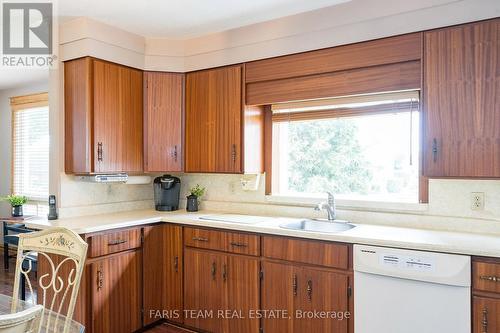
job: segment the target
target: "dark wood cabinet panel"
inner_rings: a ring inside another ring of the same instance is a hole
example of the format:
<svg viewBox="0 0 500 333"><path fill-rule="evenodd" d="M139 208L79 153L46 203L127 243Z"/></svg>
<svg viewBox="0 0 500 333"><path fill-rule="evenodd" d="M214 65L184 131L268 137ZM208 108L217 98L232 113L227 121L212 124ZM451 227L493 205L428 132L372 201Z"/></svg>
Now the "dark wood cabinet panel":
<svg viewBox="0 0 500 333"><path fill-rule="evenodd" d="M257 256L260 255L260 237L257 235L235 232L230 232L215 230L195 228L186 227L184 228L185 242L186 247L187 246L222 251L227 252Z"/></svg>
<svg viewBox="0 0 500 333"><path fill-rule="evenodd" d="M423 93L424 131L424 175L431 177L500 177L500 18L490 21L468 24L425 32L424 37L424 89Z"/></svg>
<svg viewBox="0 0 500 333"><path fill-rule="evenodd" d="M148 226L144 228L143 261L143 290L144 326L163 319L179 323L183 323L183 262L182 227L173 225L164 225Z"/></svg>
<svg viewBox="0 0 500 333"><path fill-rule="evenodd" d="M142 112L143 106L142 71L104 61L87 57L65 62L65 172L71 174L128 172L132 173L143 172L143 139Z"/></svg>
<svg viewBox="0 0 500 333"><path fill-rule="evenodd" d="M224 285L221 268L224 260L224 256L220 254L187 248L184 252L184 301L185 309L189 310L183 322L188 326L212 333L223 333L223 324L222 320L217 318L217 314L219 310L223 309L225 294L223 290Z"/></svg>
<svg viewBox="0 0 500 333"><path fill-rule="evenodd" d="M91 281L92 309L92 332L97 333L116 333L133 332L141 328L141 306L142 302L141 255L140 250L111 256L91 263Z"/></svg>
<svg viewBox="0 0 500 333"><path fill-rule="evenodd" d="M143 135L142 130L143 80L141 71L99 60L93 60L94 91L93 95L94 117L94 142L95 170L100 173L111 172L141 172L143 168Z"/></svg>
<svg viewBox="0 0 500 333"><path fill-rule="evenodd" d="M235 255L228 255L223 264L223 280L226 284L225 288L226 294L225 304L224 308L232 312L229 313L237 313L241 314L241 318L237 316L225 320L225 332L229 333L233 332L246 333L259 333L260 321L255 315L260 306L259 290L260 285L259 280L260 263L258 259Z"/></svg>
<svg viewBox="0 0 500 333"><path fill-rule="evenodd" d="M349 245L345 244L291 238L276 236L262 236L262 248L263 256L270 258L304 263L314 265L319 265L343 269L347 269L352 266L349 257Z"/></svg>
<svg viewBox="0 0 500 333"><path fill-rule="evenodd" d="M500 332L500 294L498 298L494 298L474 296L473 299L473 322L472 326L473 330L473 333L493 333Z"/></svg>
<svg viewBox="0 0 500 333"><path fill-rule="evenodd" d="M250 83L246 85L246 105L260 105L302 100L351 95L384 92L402 90L417 89L421 88L421 65L419 60L407 62L335 72L268 81Z"/></svg>
<svg viewBox="0 0 500 333"><path fill-rule="evenodd" d="M307 315L317 311L326 313L351 311L348 294L349 282L349 275L305 266L298 266L293 264L264 261L262 264L263 278L261 287L262 309L267 310L283 309L288 314L288 318L267 318L262 321L264 332L289 333L315 332L324 333L334 332L339 333L349 333L350 321L345 318L341 320L329 318L311 318Z"/></svg>
<svg viewBox="0 0 500 333"><path fill-rule="evenodd" d="M144 75L144 91L145 89L144 104L144 170L148 172L178 172L182 171L183 162L183 122L184 74L175 73L147 72Z"/></svg>
<svg viewBox="0 0 500 333"><path fill-rule="evenodd" d="M293 328L294 304L297 300L298 294L298 279L297 272L294 266L284 263L279 263L263 261L262 266L263 278L261 284L261 306L264 311L272 311L281 310L284 312L276 312L276 316L267 316L262 319L262 325L264 332L285 333L293 333Z"/></svg>
<svg viewBox="0 0 500 333"><path fill-rule="evenodd" d="M182 227L174 225L163 225L164 245L164 253L163 251L164 263L163 268L165 277L163 283L165 287L163 298L163 308L169 311L172 315L169 320L174 322L181 323L183 322L183 266L183 240Z"/></svg>
<svg viewBox="0 0 500 333"><path fill-rule="evenodd" d="M88 173L93 172L93 141L92 132L93 120L92 95L92 60L89 58L82 58L64 63L64 97L65 118L65 172L69 174L74 173Z"/></svg>
<svg viewBox="0 0 500 333"><path fill-rule="evenodd" d="M273 80L331 72L366 67L417 60L421 59L421 54L422 32L405 35L335 47L279 57L246 63L246 83Z"/></svg>
<svg viewBox="0 0 500 333"><path fill-rule="evenodd" d="M208 172L237 173L242 172L241 128L243 111L242 104L242 65L233 66L190 73L186 74L186 152L185 167L187 172Z"/></svg>
<svg viewBox="0 0 500 333"><path fill-rule="evenodd" d="M312 313L315 311L323 311L326 313L345 313L349 311L348 292L348 275L311 268L304 268L298 269L298 302L295 303L295 308L296 318L294 324L294 332L310 332L327 333L331 332L342 333L348 333L349 324L349 320L345 318L341 319L333 318L304 318L298 313Z"/></svg>

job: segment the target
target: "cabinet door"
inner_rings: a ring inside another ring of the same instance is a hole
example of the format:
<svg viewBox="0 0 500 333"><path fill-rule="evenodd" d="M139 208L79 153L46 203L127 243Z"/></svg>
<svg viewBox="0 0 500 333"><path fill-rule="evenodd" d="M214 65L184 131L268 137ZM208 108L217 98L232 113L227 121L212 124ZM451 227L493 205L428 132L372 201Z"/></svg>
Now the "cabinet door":
<svg viewBox="0 0 500 333"><path fill-rule="evenodd" d="M94 163L95 171L99 173L112 172L141 172L143 163L142 112L143 98L143 83L141 71L99 60L93 60L94 104Z"/></svg>
<svg viewBox="0 0 500 333"><path fill-rule="evenodd" d="M302 314L311 314L315 312L329 314L349 311L348 292L348 276L343 274L309 268L303 268L299 270L298 279L298 300L295 304L294 332L340 333L348 333L348 319L345 318L341 320L334 318L315 318L309 319Z"/></svg>
<svg viewBox="0 0 500 333"><path fill-rule="evenodd" d="M242 141L242 67L240 65L189 73L186 76L186 153L185 168L187 172L206 172L239 173L242 169L241 145Z"/></svg>
<svg viewBox="0 0 500 333"><path fill-rule="evenodd" d="M216 111L216 127L215 152L216 172L229 173L237 173L242 172L242 151L241 147L242 123L242 66L232 66L214 71L215 81L214 89L212 95L215 102L214 107Z"/></svg>
<svg viewBox="0 0 500 333"><path fill-rule="evenodd" d="M183 85L184 75L175 73L147 72L144 76L145 95L144 128L145 139L144 141L145 165L144 169L148 172L178 172L182 171L182 162L183 158L182 149L183 119Z"/></svg>
<svg viewBox="0 0 500 333"><path fill-rule="evenodd" d="M467 177L500 177L500 78L498 74L500 70L500 18L489 21L469 24L426 32L424 36L424 119L424 175L434 177L444 176Z"/></svg>
<svg viewBox="0 0 500 333"><path fill-rule="evenodd" d="M236 255L227 256L222 268L223 272L223 281L225 282L226 296L224 309L230 311L230 315L225 322L225 327L224 332L229 333L233 332L244 333L259 333L259 319L250 315L252 311L259 309L259 260Z"/></svg>
<svg viewBox="0 0 500 333"><path fill-rule="evenodd" d="M147 325L160 320L165 319L175 322L182 323L183 313L183 297L182 293L183 279L182 236L182 227L173 225L163 224L164 225L150 226L143 228L144 235L143 254L143 292L144 324Z"/></svg>
<svg viewBox="0 0 500 333"><path fill-rule="evenodd" d="M490 298L474 296L473 299L473 333L494 333L500 331L500 298Z"/></svg>
<svg viewBox="0 0 500 333"><path fill-rule="evenodd" d="M182 227L173 225L162 225L165 242L163 254L164 258L164 264L163 266L165 278L163 282L165 286L163 300L163 308L169 311L172 315L169 320L180 323L184 322L183 321L183 254Z"/></svg>
<svg viewBox="0 0 500 333"><path fill-rule="evenodd" d="M91 264L92 284L91 292L92 296L92 314L93 332L97 333L126 333L133 332L141 328L141 302L142 298L141 291L141 255L140 251L132 251L102 259Z"/></svg>
<svg viewBox="0 0 500 333"><path fill-rule="evenodd" d="M298 297L298 276L294 266L287 264L263 261L262 264L263 278L261 284L261 301L263 313L269 313L262 320L262 325L264 332L281 333L293 333L293 315L294 303Z"/></svg>
<svg viewBox="0 0 500 333"><path fill-rule="evenodd" d="M221 270L222 262L225 260L223 255L187 248L184 253L184 306L187 311L183 322L188 326L205 331L213 333L219 333L223 332L223 323L221 319L217 318L218 311L223 309L224 295L223 286L223 279Z"/></svg>

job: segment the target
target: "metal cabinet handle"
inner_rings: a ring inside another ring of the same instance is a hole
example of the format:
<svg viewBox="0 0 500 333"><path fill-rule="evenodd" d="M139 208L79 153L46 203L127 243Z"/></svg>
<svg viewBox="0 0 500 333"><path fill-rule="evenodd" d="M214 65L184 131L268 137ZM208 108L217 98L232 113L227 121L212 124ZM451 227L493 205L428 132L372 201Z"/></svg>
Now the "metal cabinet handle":
<svg viewBox="0 0 500 333"><path fill-rule="evenodd" d="M438 152L438 145L436 137L435 139L434 137L432 146L433 160L435 162L437 162Z"/></svg>
<svg viewBox="0 0 500 333"><path fill-rule="evenodd" d="M223 266L222 277L224 282L226 282L227 278L227 266L225 263Z"/></svg>
<svg viewBox="0 0 500 333"><path fill-rule="evenodd" d="M483 332L481 333L488 333L488 311L487 309L483 309L482 314L482 328Z"/></svg>
<svg viewBox="0 0 500 333"><path fill-rule="evenodd" d="M480 280L483 280L491 282L499 282L500 284L500 276L479 276Z"/></svg>
<svg viewBox="0 0 500 333"><path fill-rule="evenodd" d="M100 162L104 161L103 160L103 146L102 142L98 142L97 156L97 160Z"/></svg>
<svg viewBox="0 0 500 333"><path fill-rule="evenodd" d="M293 292L293 296L297 296L298 283L298 279L296 274L293 275L292 286Z"/></svg>
<svg viewBox="0 0 500 333"><path fill-rule="evenodd" d="M244 243L232 242L231 241L230 245L236 247L247 247L248 245Z"/></svg>
<svg viewBox="0 0 500 333"><path fill-rule="evenodd" d="M102 289L103 288L104 278L104 273L103 273L101 268L100 267L97 271L97 289L98 291Z"/></svg>
<svg viewBox="0 0 500 333"><path fill-rule="evenodd" d="M175 256L174 259L174 270L177 274L178 271L178 268L179 260L178 256Z"/></svg>
<svg viewBox="0 0 500 333"><path fill-rule="evenodd" d="M231 158L233 162L235 162L237 157L236 146L236 144L232 144L231 151Z"/></svg>
<svg viewBox="0 0 500 333"><path fill-rule="evenodd" d="M117 240L113 240L109 242L108 241L108 246L113 246L122 244L127 242L127 240L123 239L115 239Z"/></svg>
<svg viewBox="0 0 500 333"><path fill-rule="evenodd" d="M313 285L311 280L308 280L307 283L307 290L308 300L311 301L312 301Z"/></svg>
<svg viewBox="0 0 500 333"><path fill-rule="evenodd" d="M215 280L216 278L216 264L214 261L212 264L211 271L212 279Z"/></svg>
<svg viewBox="0 0 500 333"><path fill-rule="evenodd" d="M171 154L171 155L175 162L177 162L178 158L178 152L177 145L175 145L172 153Z"/></svg>
<svg viewBox="0 0 500 333"><path fill-rule="evenodd" d="M208 238L198 237L193 237L192 239L193 241L208 242Z"/></svg>

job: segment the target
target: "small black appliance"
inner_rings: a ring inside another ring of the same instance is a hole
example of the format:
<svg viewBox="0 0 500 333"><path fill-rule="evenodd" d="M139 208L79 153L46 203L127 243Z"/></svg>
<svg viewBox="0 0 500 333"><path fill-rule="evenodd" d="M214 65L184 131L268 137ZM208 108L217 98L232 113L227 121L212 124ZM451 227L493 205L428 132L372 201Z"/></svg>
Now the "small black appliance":
<svg viewBox="0 0 500 333"><path fill-rule="evenodd" d="M171 211L178 210L179 206L180 189L181 185L180 178L169 175L164 175L154 179L154 191L155 209L158 211Z"/></svg>

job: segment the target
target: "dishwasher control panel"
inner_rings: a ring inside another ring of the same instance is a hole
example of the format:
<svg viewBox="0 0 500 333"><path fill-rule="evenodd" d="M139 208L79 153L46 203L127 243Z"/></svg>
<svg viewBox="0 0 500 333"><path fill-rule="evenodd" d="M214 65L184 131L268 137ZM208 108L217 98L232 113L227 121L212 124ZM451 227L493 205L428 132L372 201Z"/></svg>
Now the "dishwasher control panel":
<svg viewBox="0 0 500 333"><path fill-rule="evenodd" d="M397 268L405 270L416 271L433 271L435 267L435 261L428 257L415 255L411 256L403 255L392 253L384 253L382 252L378 254L380 265L387 266Z"/></svg>

